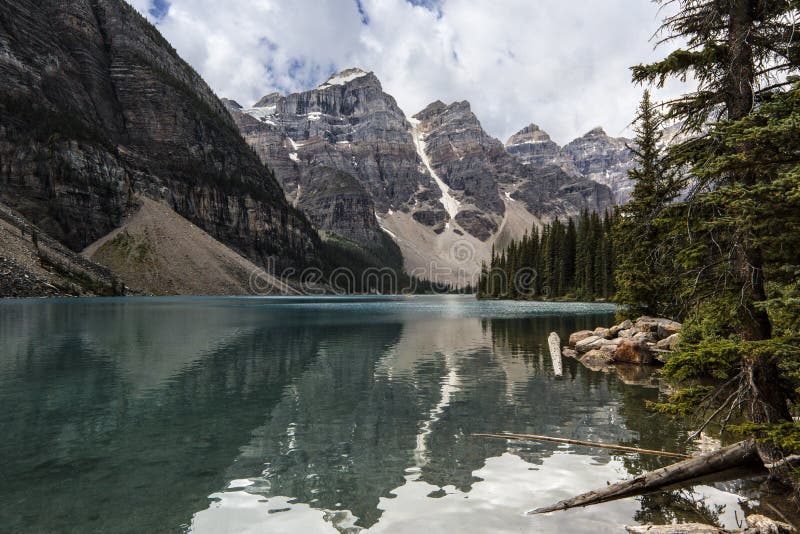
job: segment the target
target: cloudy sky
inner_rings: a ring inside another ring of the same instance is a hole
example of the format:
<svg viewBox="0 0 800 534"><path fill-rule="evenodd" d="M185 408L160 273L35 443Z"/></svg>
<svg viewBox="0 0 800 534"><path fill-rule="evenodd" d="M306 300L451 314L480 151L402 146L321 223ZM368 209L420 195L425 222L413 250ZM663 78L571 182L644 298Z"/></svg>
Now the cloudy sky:
<svg viewBox="0 0 800 534"><path fill-rule="evenodd" d="M185 59L201 73L217 94L250 105L269 91L292 92L316 87L333 73L354 66L376 72L386 91L396 97L401 108L410 116L438 98L443 101L469 100L487 132L503 140L530 122L538 123L561 145L601 124L610 135L625 135L642 90L630 83L629 66L662 56L665 50L654 50L650 39L663 15L650 0L158 0L128 0L150 18ZM682 88L678 85L669 87L661 96L673 95Z"/></svg>

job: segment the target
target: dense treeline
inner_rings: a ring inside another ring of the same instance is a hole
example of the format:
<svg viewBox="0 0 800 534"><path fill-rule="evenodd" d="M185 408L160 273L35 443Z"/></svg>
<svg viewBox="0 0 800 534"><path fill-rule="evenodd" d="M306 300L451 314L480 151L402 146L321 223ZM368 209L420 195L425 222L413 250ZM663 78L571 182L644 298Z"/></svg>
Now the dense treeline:
<svg viewBox="0 0 800 534"><path fill-rule="evenodd" d="M499 252L493 251L490 265L483 264L478 290L478 298L500 299L569 299L584 300L609 299L615 294L615 250L613 237L614 215L607 213L602 217L598 213L584 211L575 219L570 219L565 223L558 218L539 229L535 227L519 241L512 241L505 250Z"/></svg>

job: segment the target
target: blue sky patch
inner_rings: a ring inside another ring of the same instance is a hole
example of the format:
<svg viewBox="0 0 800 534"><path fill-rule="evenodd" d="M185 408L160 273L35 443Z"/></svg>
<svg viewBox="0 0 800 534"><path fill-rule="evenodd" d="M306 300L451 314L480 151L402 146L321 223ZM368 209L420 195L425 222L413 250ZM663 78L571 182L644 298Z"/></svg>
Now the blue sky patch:
<svg viewBox="0 0 800 534"><path fill-rule="evenodd" d="M152 6L149 10L150 15L157 20L163 19L167 14L170 7L170 3L166 0L153 0Z"/></svg>
<svg viewBox="0 0 800 534"><path fill-rule="evenodd" d="M441 0L405 0L410 4L423 7L437 14L438 18L442 18Z"/></svg>
<svg viewBox="0 0 800 534"><path fill-rule="evenodd" d="M361 0L355 0L356 5L363 25L369 25L369 17L365 9Z"/></svg>

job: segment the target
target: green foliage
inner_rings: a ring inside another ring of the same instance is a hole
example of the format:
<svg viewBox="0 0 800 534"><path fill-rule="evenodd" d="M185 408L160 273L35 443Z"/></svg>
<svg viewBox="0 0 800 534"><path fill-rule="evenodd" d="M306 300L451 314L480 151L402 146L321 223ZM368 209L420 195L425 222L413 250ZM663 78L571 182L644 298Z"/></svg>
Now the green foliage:
<svg viewBox="0 0 800 534"><path fill-rule="evenodd" d="M713 387L709 386L696 385L691 387L681 389L669 396L668 401L660 403L654 402L648 402L647 407L652 410L660 413L676 417L681 416L691 416L699 403L713 391Z"/></svg>
<svg viewBox="0 0 800 534"><path fill-rule="evenodd" d="M750 435L754 435L759 442L771 444L775 446L787 454L795 454L800 453L800 424L794 421L770 425L766 424L745 423L738 425L733 425L730 429L734 432Z"/></svg>
<svg viewBox="0 0 800 534"><path fill-rule="evenodd" d="M619 208L614 229L614 241L623 245L617 253L619 265L616 271L616 282L618 290L614 300L627 306L632 315L672 316L676 314L675 303L675 282L669 274L672 270L671 259L673 252L670 240L662 239L670 222L665 219L665 211L677 194L675 186L675 171L665 163L659 148L663 135L659 130L661 119L650 100L650 94L646 91L641 102L634 144L631 148L636 166L629 174L635 185L629 203Z"/></svg>
<svg viewBox="0 0 800 534"><path fill-rule="evenodd" d="M615 291L616 247L613 240L614 215L607 213L602 219L598 214L585 211L576 219L570 219L565 225L558 217L551 223L544 225L541 232L535 227L519 241L513 240L503 252L492 251L491 264L483 266L478 289L478 298L501 299L539 299L544 298L590 300L612 298Z"/></svg>
<svg viewBox="0 0 800 534"><path fill-rule="evenodd" d="M654 281L630 272L637 264L623 258L620 296L623 302L636 301L630 295L649 291L666 292L673 315L685 322L679 352L670 359L663 372L684 387L666 403L655 407L661 411L721 419L723 425L741 415L764 427L740 427L767 437L782 448L793 448L794 428L787 434L790 407L797 397L800 372L798 278L800 271L800 89L790 75L800 67L798 42L790 37L795 34L800 7L797 2L676 0L677 12L666 19L661 31L662 44L678 38L684 46L657 63L633 67L633 80L662 86L668 78L695 79L698 89L666 104L665 118L678 120L694 137L671 148L665 158L658 159L646 147L654 145L644 116L640 118L637 186L645 181L664 184L671 196L659 207L648 201L656 187L635 190L633 210L640 221L634 225L642 235L660 240L665 251L660 262L640 265L638 269L661 267L648 273ZM672 180L660 173L661 165L682 178ZM785 440L772 430L790 436Z"/></svg>

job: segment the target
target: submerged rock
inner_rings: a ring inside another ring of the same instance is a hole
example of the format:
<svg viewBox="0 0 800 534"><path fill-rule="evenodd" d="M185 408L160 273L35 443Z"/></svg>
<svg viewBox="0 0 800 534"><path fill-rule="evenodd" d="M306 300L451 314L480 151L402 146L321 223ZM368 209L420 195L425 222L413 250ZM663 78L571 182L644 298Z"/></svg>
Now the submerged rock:
<svg viewBox="0 0 800 534"><path fill-rule="evenodd" d="M669 525L653 525L625 526L626 531L631 534L734 534L738 533L757 534L789 534L798 532L795 528L787 523L773 520L763 515L754 514L746 517L746 528L742 530L728 530L715 526L697 523L692 523Z"/></svg>
<svg viewBox="0 0 800 534"><path fill-rule="evenodd" d="M562 356L568 358L577 358L579 354L575 350L570 348L564 347L562 350Z"/></svg>
<svg viewBox="0 0 800 534"><path fill-rule="evenodd" d="M593 370L603 370L612 367L614 360L614 356L603 350L596 349L588 352L580 358L580 362L585 366Z"/></svg>

